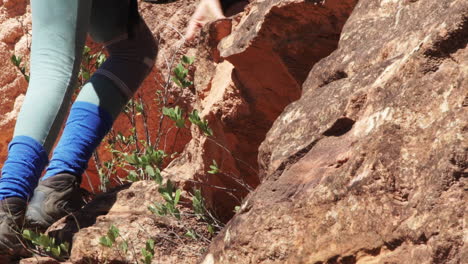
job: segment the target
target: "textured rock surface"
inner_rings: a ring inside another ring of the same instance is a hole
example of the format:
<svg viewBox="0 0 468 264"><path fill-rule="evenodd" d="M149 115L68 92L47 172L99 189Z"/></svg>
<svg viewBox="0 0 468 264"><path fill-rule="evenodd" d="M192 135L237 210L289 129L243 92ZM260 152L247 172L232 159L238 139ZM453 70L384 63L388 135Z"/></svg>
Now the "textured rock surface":
<svg viewBox="0 0 468 264"><path fill-rule="evenodd" d="M159 217L153 214L148 210L148 206L154 202L162 202L162 198L158 192L158 185L153 182L141 181L130 185L124 185L113 191L98 196L73 217L64 218L49 228L48 232L62 241L73 241L70 262L75 263L136 263L142 258L141 249L145 247L145 242L150 238L155 241L155 248L154 263L196 263L207 244L202 241L190 238L184 235L189 230L193 230L199 234L207 233L206 228L202 222L197 221L193 215L184 215L181 222L176 221L174 217ZM110 248L99 245L100 236L105 236L112 224L119 229L120 236L114 246ZM124 240L128 243L128 252L124 252L119 246ZM188 205L187 201L181 201L183 205ZM188 212L182 208L182 214Z"/></svg>
<svg viewBox="0 0 468 264"><path fill-rule="evenodd" d="M468 3L464 1L383 1L361 0L343 30L338 49L330 56L315 65L304 84L301 99L288 106L272 127L261 147L259 157L263 182L243 204L240 211L212 244L204 263L461 263L467 259L466 228L468 134L468 51L466 47L468 39Z"/></svg>
<svg viewBox="0 0 468 264"><path fill-rule="evenodd" d="M214 40L201 45L211 52L223 34L230 34L218 44L220 56L214 51L202 57L209 59L202 67L198 66L195 75L195 87L197 91L195 107L202 110L200 114L208 120L213 127L215 137L208 139L199 136L196 131L191 135L193 139L186 148L184 153L169 166L165 173L184 180L193 179L202 183L194 185L202 188L207 200L220 216L229 219L233 209L251 188L258 185L259 179L257 160L258 148L274 121L286 106L299 98L303 81L314 63L330 54L336 48L341 29L356 1L328 1L324 4L319 1L288 0L284 1L275 0L251 3L242 14L232 18L232 34L227 28L230 21L218 21L207 32ZM223 172L213 176L206 173L215 159ZM194 183L190 181L185 184L186 189L192 188ZM231 189L229 191L211 186Z"/></svg>
<svg viewBox="0 0 468 264"><path fill-rule="evenodd" d="M21 106L27 86L27 82L19 70L12 64L10 59L13 54L23 57L23 61L22 66L26 66L29 54L30 35L26 34L31 31L30 14L26 13L26 6L23 0L0 1L0 90L0 129L2 132L0 135L0 161L5 160L7 153L7 147L12 137L15 120Z"/></svg>
<svg viewBox="0 0 468 264"><path fill-rule="evenodd" d="M18 263L21 264L50 264L67 263L72 263L70 262L60 262L52 258L48 257L31 257L33 258L23 259Z"/></svg>
<svg viewBox="0 0 468 264"><path fill-rule="evenodd" d="M169 134L167 142L175 142L178 153L189 141L182 154L169 165L165 175L179 182L187 190L201 187L208 202L227 221L234 206L251 188L261 184L244 201L239 212L213 242L204 258L200 258L206 245L183 237L187 227L203 232L207 228L188 216L183 227L172 219L153 216L147 209L148 203L161 200L156 185L149 182L139 182L100 196L76 215L80 228L73 217L60 220L48 232L73 243L71 263L134 263L133 256L100 246L98 240L114 223L125 238L134 243L137 259L146 238L157 238L155 263L218 263L373 263L461 263L468 258L466 239L468 96L468 52L466 47L468 35L468 3L464 0L391 1L361 0L341 32L343 24L357 1L266 0L249 4L244 13L213 23L205 28L197 42L181 46L181 34L195 5L195 1L177 1L162 5L140 4L141 12L159 40L160 50L154 71L139 92L150 101L168 74L167 59L184 54L197 57L197 62L192 70L195 86L188 89L168 88L170 105L181 105L187 113L196 107L209 122L215 136L207 139L198 129L185 130L182 135ZM21 35L15 18L30 26L27 6L23 0L0 0L0 59L7 62L12 53L28 54L28 35ZM21 102L26 85L21 73L9 65L0 64L1 112L0 126L5 133L0 138L0 151L4 155L14 119ZM156 104L149 104L150 126L156 130L160 125ZM216 175L206 174L214 158L223 172ZM126 130L131 126L122 116L115 127ZM27 263L46 263L51 259L29 259ZM165 120L162 127L173 125ZM183 201L183 210L190 206Z"/></svg>

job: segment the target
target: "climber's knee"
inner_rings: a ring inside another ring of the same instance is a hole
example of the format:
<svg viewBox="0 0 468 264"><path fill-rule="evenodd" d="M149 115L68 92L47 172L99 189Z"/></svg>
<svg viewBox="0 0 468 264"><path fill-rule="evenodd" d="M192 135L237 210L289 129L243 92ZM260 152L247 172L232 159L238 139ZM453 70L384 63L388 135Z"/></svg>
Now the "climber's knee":
<svg viewBox="0 0 468 264"><path fill-rule="evenodd" d="M100 67L96 73L106 76L113 81L127 98L131 98L135 92L149 73L154 65L158 50L156 42L151 32L143 20L141 18L128 32L104 44L110 56L104 64Z"/></svg>

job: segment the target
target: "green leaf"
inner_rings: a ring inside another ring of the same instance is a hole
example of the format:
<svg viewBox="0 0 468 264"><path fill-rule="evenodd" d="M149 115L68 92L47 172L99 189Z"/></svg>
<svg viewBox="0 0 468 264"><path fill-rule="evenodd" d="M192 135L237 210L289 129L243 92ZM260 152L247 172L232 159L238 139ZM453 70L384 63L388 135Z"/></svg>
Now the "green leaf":
<svg viewBox="0 0 468 264"><path fill-rule="evenodd" d="M127 177L128 180L132 182L135 182L139 180L139 177L137 173L135 172L137 171L131 170L133 171L129 171L129 173Z"/></svg>
<svg viewBox="0 0 468 264"><path fill-rule="evenodd" d="M173 111L173 109L171 108L163 107L163 110L162 108L163 115L170 116L172 115Z"/></svg>
<svg viewBox="0 0 468 264"><path fill-rule="evenodd" d="M24 229L26 230L23 230L22 236L26 239L30 241L35 240L37 238L37 234L34 232L28 229Z"/></svg>
<svg viewBox="0 0 468 264"><path fill-rule="evenodd" d="M176 122L176 126L179 128L184 128L185 126L185 120L181 119L177 119Z"/></svg>
<svg viewBox="0 0 468 264"><path fill-rule="evenodd" d="M90 76L90 72L85 70L81 72L81 75L82 79L86 81L87 80L89 80Z"/></svg>
<svg viewBox="0 0 468 264"><path fill-rule="evenodd" d="M194 124L198 126L201 122L198 112L198 110L194 109L189 115L189 121Z"/></svg>
<svg viewBox="0 0 468 264"><path fill-rule="evenodd" d="M152 253L154 254L155 241L151 239L148 239L146 243L146 249Z"/></svg>
<svg viewBox="0 0 468 264"><path fill-rule="evenodd" d="M172 201L172 197L169 193L165 192L161 194L166 201L168 202Z"/></svg>
<svg viewBox="0 0 468 264"><path fill-rule="evenodd" d="M184 55L182 58L182 62L187 65L189 65L193 64L195 58L193 57L189 57Z"/></svg>
<svg viewBox="0 0 468 264"><path fill-rule="evenodd" d="M39 246L46 247L50 245L50 241L49 237L43 234L42 233L36 241Z"/></svg>
<svg viewBox="0 0 468 264"><path fill-rule="evenodd" d="M197 240L197 233L196 235L195 231L191 230L189 230L185 233L185 237L186 236L193 239L193 240Z"/></svg>
<svg viewBox="0 0 468 264"><path fill-rule="evenodd" d="M158 211L156 207L154 205L150 205L146 208L148 208L148 210L154 214L157 214L157 210Z"/></svg>
<svg viewBox="0 0 468 264"><path fill-rule="evenodd" d="M83 49L83 55L86 55L90 53L91 52L91 48L85 45Z"/></svg>
<svg viewBox="0 0 468 264"><path fill-rule="evenodd" d="M174 76L170 79L172 79L173 82L174 80L174 84L175 82L177 86L182 87L183 87L182 83L178 80L180 79L178 79Z"/></svg>
<svg viewBox="0 0 468 264"><path fill-rule="evenodd" d="M142 103L139 103L135 105L135 109L138 113L142 113L144 111L144 107Z"/></svg>
<svg viewBox="0 0 468 264"><path fill-rule="evenodd" d="M209 136L213 136L213 132L211 128L207 127L206 128L203 132L205 133L205 135Z"/></svg>
<svg viewBox="0 0 468 264"><path fill-rule="evenodd" d="M209 166L211 170L208 171L209 174L218 174L220 171L218 167L218 165L215 160L213 160L213 164Z"/></svg>
<svg viewBox="0 0 468 264"><path fill-rule="evenodd" d="M215 232L214 227L212 225L208 224L207 227L208 232L213 235Z"/></svg>
<svg viewBox="0 0 468 264"><path fill-rule="evenodd" d="M184 88L189 87L194 84L193 83L193 82L187 80L183 80L182 85Z"/></svg>
<svg viewBox="0 0 468 264"><path fill-rule="evenodd" d="M160 170L157 168L156 167L155 174L152 178L156 183L161 184L162 184L163 178L162 178Z"/></svg>
<svg viewBox="0 0 468 264"><path fill-rule="evenodd" d="M53 256L57 258L60 257L61 253L61 251L60 247L52 247L50 250Z"/></svg>
<svg viewBox="0 0 468 264"><path fill-rule="evenodd" d="M19 67L22 61L22 60L21 56L12 55L11 58L12 63L17 67Z"/></svg>
<svg viewBox="0 0 468 264"><path fill-rule="evenodd" d="M182 80L187 76L188 72L188 70L184 68L185 67L181 64L178 64L175 68L173 72L174 72L175 76L177 79Z"/></svg>
<svg viewBox="0 0 468 264"><path fill-rule="evenodd" d="M108 231L107 235L112 242L115 242L116 239L119 235L119 229L112 224Z"/></svg>
<svg viewBox="0 0 468 264"><path fill-rule="evenodd" d="M125 241L123 241L120 245L121 250L125 253L123 254L126 254L128 250L128 243Z"/></svg>
<svg viewBox="0 0 468 264"><path fill-rule="evenodd" d="M166 183L166 188L167 192L168 192L172 193L174 189L174 187L171 181L168 179Z"/></svg>
<svg viewBox="0 0 468 264"><path fill-rule="evenodd" d="M96 62L96 68L99 68L105 61L107 59L105 54L101 53L98 57L98 58Z"/></svg>
<svg viewBox="0 0 468 264"><path fill-rule="evenodd" d="M69 252L69 243L67 242L62 243L60 244L60 248L65 252Z"/></svg>
<svg viewBox="0 0 468 264"><path fill-rule="evenodd" d="M138 163L137 158L135 154L131 154L127 155L124 157L125 161L126 161L130 164L133 165Z"/></svg>
<svg viewBox="0 0 468 264"><path fill-rule="evenodd" d="M153 177L157 174L156 173L154 169L151 165L147 165L145 168L146 173L151 177Z"/></svg>
<svg viewBox="0 0 468 264"><path fill-rule="evenodd" d="M181 190L179 189L177 189L175 195L174 201L174 205L177 205L180 199L181 194Z"/></svg>
<svg viewBox="0 0 468 264"><path fill-rule="evenodd" d="M139 158L140 160L139 164L148 164L149 162L148 157L146 156L142 156Z"/></svg>
<svg viewBox="0 0 468 264"><path fill-rule="evenodd" d="M99 243L104 246L109 247L109 248L112 247L113 243L109 238L110 237L105 236L101 236L103 237L100 237Z"/></svg>

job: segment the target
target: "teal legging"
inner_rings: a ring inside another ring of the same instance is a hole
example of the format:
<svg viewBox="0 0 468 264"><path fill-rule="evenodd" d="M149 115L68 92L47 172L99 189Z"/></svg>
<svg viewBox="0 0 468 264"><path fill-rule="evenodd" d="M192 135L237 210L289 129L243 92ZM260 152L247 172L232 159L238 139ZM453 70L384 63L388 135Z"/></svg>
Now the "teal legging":
<svg viewBox="0 0 468 264"><path fill-rule="evenodd" d="M100 106L115 118L149 72L157 52L156 44L150 31L140 18L132 18L130 0L31 0L33 30L32 35L31 66L31 79L22 108L18 117L15 129L14 136L28 136L38 141L43 147L49 153L55 141L66 114L76 84L86 36L88 32L95 41L105 44L110 54L109 58L91 79L82 89L76 101L89 102Z"/></svg>
<svg viewBox="0 0 468 264"><path fill-rule="evenodd" d="M76 84L84 45L87 33L96 41L104 44L109 54L108 58L85 85L80 92L70 112L62 137L54 151L45 175L43 179L65 172L79 177L83 172L92 153L110 128L117 115L151 70L157 53L157 46L151 32L138 14L135 0L31 0L33 30L32 34L31 67L31 77L25 100L17 120L13 138L9 145L8 157L3 166L0 181L0 200L10 197L18 197L29 199L37 184L40 176L48 162L48 156L54 144L70 104L72 94Z"/></svg>

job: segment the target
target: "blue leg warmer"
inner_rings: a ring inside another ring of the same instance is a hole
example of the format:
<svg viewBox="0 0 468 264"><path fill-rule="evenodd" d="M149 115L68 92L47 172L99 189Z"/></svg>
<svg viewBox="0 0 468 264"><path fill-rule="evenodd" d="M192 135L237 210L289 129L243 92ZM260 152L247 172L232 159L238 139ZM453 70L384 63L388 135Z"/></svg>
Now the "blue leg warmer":
<svg viewBox="0 0 468 264"><path fill-rule="evenodd" d="M114 120L111 115L100 107L91 103L79 101L74 103L72 107L64 130L60 140L53 153L52 159L42 180L46 179L57 174L67 172L77 176L81 175L87 167L87 164L93 152L110 129Z"/></svg>
<svg viewBox="0 0 468 264"><path fill-rule="evenodd" d="M33 138L26 136L15 136L9 145L8 157L2 169L2 176L0 179L0 200L11 197L19 197L28 200L37 185L42 172L48 161L48 156L42 145Z"/></svg>

